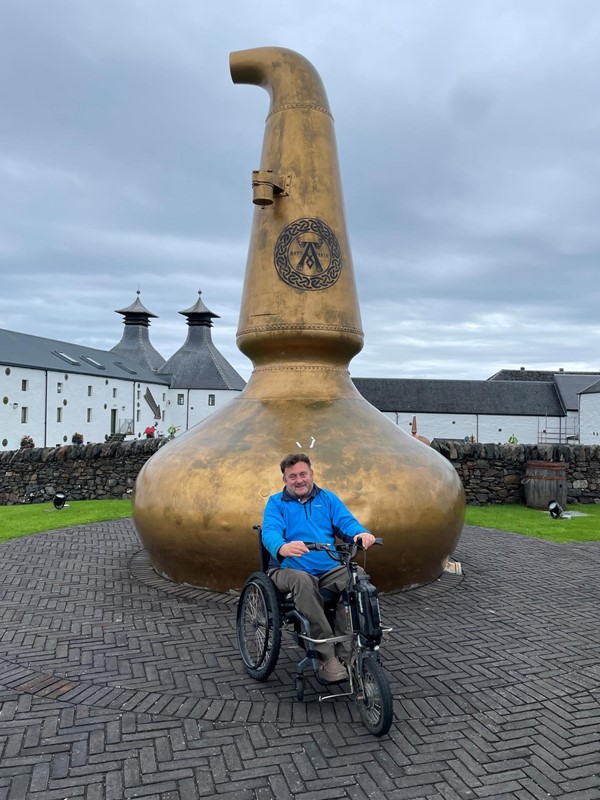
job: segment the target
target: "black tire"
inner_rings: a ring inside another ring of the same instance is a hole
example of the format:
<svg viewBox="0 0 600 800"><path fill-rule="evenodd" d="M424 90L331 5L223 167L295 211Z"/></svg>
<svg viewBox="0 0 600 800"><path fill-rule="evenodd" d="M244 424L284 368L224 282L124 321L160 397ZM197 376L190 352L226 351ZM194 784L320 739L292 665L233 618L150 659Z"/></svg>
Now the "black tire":
<svg viewBox="0 0 600 800"><path fill-rule="evenodd" d="M281 614L279 593L270 578L263 573L257 572L249 576L242 590L237 611L237 634L239 651L248 673L251 677L259 681L265 681L276 666L281 644Z"/></svg>
<svg viewBox="0 0 600 800"><path fill-rule="evenodd" d="M357 701L362 721L369 732L378 737L385 735L390 729L393 719L393 701L389 683L382 666L375 658L368 656L363 659L360 683L362 690Z"/></svg>
<svg viewBox="0 0 600 800"><path fill-rule="evenodd" d="M304 698L304 676L298 675L295 680L296 697L299 702L302 702Z"/></svg>

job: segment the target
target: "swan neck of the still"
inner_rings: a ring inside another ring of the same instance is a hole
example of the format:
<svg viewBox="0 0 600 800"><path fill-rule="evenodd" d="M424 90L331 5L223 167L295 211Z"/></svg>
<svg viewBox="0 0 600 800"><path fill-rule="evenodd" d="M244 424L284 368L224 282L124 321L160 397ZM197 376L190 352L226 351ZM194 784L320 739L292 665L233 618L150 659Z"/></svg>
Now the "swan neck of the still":
<svg viewBox="0 0 600 800"><path fill-rule="evenodd" d="M363 336L350 247L347 232L333 121L321 79L312 65L298 53L280 48L259 48L230 55L231 71L234 82L256 84L266 89L271 97L270 111L266 121L260 170L253 172L254 214L237 335L238 348L260 369L275 366L285 369L294 364L347 369L350 359L362 349Z"/></svg>

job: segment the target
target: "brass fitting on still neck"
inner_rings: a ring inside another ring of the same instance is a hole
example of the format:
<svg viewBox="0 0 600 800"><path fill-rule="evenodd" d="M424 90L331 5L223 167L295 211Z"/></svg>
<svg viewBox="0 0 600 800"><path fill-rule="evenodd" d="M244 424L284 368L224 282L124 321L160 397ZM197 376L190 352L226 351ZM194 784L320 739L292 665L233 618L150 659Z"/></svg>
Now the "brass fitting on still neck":
<svg viewBox="0 0 600 800"><path fill-rule="evenodd" d="M253 204L264 207L272 205L275 197L288 196L291 183L291 175L275 177L273 170L253 170L252 175Z"/></svg>

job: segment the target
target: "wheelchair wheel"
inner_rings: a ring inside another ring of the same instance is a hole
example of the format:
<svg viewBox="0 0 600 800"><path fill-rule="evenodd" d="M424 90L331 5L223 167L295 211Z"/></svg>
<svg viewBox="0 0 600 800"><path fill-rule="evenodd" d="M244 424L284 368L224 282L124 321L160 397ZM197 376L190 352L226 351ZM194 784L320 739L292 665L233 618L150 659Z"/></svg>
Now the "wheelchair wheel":
<svg viewBox="0 0 600 800"><path fill-rule="evenodd" d="M281 616L279 595L275 586L267 575L257 572L248 578L240 596L237 613L237 634L239 650L247 672L251 677L259 681L265 681L276 666L281 643Z"/></svg>
<svg viewBox="0 0 600 800"><path fill-rule="evenodd" d="M369 732L378 737L386 734L390 729L393 719L393 701L387 677L381 665L375 658L368 656L362 660L361 674L359 684L362 688L361 696L357 700L362 721Z"/></svg>

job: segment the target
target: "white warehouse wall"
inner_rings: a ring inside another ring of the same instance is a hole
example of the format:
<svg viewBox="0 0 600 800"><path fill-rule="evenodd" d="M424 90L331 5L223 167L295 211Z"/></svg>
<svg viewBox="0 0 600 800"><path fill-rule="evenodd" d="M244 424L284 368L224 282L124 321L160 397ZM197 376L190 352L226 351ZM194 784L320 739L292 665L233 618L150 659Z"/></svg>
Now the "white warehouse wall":
<svg viewBox="0 0 600 800"><path fill-rule="evenodd" d="M520 443L538 443L540 435L546 426L558 429L559 425L564 426L564 421L557 417L540 417L534 416L438 414L422 413L416 412L384 412L386 416L410 434L413 417L416 417L417 433L431 440L435 438L446 439L462 439L473 436L479 442L507 442L513 434Z"/></svg>
<svg viewBox="0 0 600 800"><path fill-rule="evenodd" d="M183 433L222 408L241 392L232 390L215 390L179 389L169 389L166 402L164 406L163 420L160 431L166 435L169 427L174 426L177 430L176 436Z"/></svg>
<svg viewBox="0 0 600 800"><path fill-rule="evenodd" d="M0 371L0 446L2 450L13 450L19 448L21 437L26 434L31 435L36 444L43 442L45 429L44 418L44 404L46 381L46 375L44 371L15 367L1 366ZM23 409L26 409L27 418L26 422L21 422ZM25 390L22 389L22 381L27 381Z"/></svg>
<svg viewBox="0 0 600 800"><path fill-rule="evenodd" d="M580 444L587 445L600 444L600 392L593 394L584 394L580 395L580 411L579 415L580 435Z"/></svg>
<svg viewBox="0 0 600 800"><path fill-rule="evenodd" d="M127 420L133 420L133 430L136 435L153 421L153 412L144 397L147 387L163 409L162 396L169 389L164 385L111 377L17 367L0 367L0 449L5 450L19 449L22 435L29 434L37 447L50 447L70 442L74 432L82 433L85 442L103 442L106 435L116 430ZM21 422L24 407L27 411L27 422ZM26 389L22 389L22 381L26 381Z"/></svg>
<svg viewBox="0 0 600 800"><path fill-rule="evenodd" d="M19 448L23 434L31 435L37 447L52 447L70 443L74 432L82 433L85 442L103 442L106 436L123 429L126 423L131 423L134 437L143 436L145 428L155 424L159 434L166 435L171 424L177 429L177 435L199 423L239 395L237 390L185 390L171 389L165 384L93 375L17 367L0 366L0 450L14 450ZM144 397L148 388L160 408L161 420L155 419L153 410ZM27 409L25 422L21 422L23 408ZM182 395L183 405L177 402Z"/></svg>

